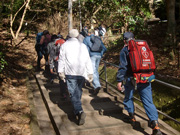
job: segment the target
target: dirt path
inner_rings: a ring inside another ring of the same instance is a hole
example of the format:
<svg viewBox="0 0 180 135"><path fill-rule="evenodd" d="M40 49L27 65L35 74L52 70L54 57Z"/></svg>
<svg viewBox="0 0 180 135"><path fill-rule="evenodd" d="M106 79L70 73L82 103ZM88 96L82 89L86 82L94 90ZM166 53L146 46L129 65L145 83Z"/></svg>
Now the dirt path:
<svg viewBox="0 0 180 135"><path fill-rule="evenodd" d="M8 63L2 76L3 80L2 84L0 84L0 135L11 135L9 134L18 135L29 135L31 134L30 125L30 120L31 116L30 111L29 104L27 96L27 90L26 83L28 78L28 74L31 73L32 70L35 65L36 53L34 47L35 38L34 35L30 35L30 37L24 40L18 47L19 48L12 48L9 43L11 42L7 38L6 32L1 32L1 39L4 39L3 40L2 44L5 49L4 51L6 54L5 60L6 59ZM18 42L22 42L21 41L24 37L24 35L19 35L21 36Z"/></svg>

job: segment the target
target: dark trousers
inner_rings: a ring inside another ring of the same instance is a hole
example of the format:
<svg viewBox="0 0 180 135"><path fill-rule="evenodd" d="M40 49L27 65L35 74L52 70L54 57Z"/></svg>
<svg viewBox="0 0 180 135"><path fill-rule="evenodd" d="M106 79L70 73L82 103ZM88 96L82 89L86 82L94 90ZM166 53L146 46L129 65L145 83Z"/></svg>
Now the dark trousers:
<svg viewBox="0 0 180 135"><path fill-rule="evenodd" d="M43 45L36 44L35 48L37 53L38 58L37 61L37 67L40 68L40 62L43 57L44 54L45 61L48 61L48 55L46 50L44 50L46 49L41 46Z"/></svg>

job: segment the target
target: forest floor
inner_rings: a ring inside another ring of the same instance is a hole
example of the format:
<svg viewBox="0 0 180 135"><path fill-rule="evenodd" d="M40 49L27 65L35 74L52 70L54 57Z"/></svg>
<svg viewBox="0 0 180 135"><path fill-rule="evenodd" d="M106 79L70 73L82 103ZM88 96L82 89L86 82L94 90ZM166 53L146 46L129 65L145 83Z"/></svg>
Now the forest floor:
<svg viewBox="0 0 180 135"><path fill-rule="evenodd" d="M0 45L2 46L3 50L2 50L5 54L5 59L8 63L0 77L1 78L0 83L0 131L1 131L0 135L30 135L31 133L30 125L31 119L31 115L30 110L27 93L28 90L27 85L28 76L34 72L36 65L36 61L37 57L36 52L34 47L35 43L35 35L30 35L28 38L24 39L25 35L21 33L17 43L21 43L15 47L11 47L11 42L9 34L5 29L0 29L0 38L1 40ZM180 76L180 71L177 67L177 54L174 62L169 58L169 54L167 51L159 49L162 47L160 43L163 42L163 36L162 31L158 31L160 32L148 37L142 36L141 39L146 39L148 42L154 53L157 66L156 73L171 77L175 79L175 80L179 80ZM119 60L119 49L117 49L112 52L108 52L104 58L106 60L113 63L118 64ZM45 62L43 58L42 63ZM111 46L110 49L114 49Z"/></svg>
<svg viewBox="0 0 180 135"><path fill-rule="evenodd" d="M35 62L36 58L36 52L34 48L35 38L36 37L30 37L24 40L24 34L21 34L19 39L18 39L17 43L20 43L23 39L23 42L16 47L12 47L10 43L11 43L11 41L6 30L2 30L0 31L1 39L1 45L3 45L3 51L5 54L5 59L9 65L5 65L5 69L4 70L2 75L1 73L0 92L0 135L30 135L31 133L30 125L31 117L30 109L27 94L28 91L27 84L28 77L34 67L33 66Z"/></svg>

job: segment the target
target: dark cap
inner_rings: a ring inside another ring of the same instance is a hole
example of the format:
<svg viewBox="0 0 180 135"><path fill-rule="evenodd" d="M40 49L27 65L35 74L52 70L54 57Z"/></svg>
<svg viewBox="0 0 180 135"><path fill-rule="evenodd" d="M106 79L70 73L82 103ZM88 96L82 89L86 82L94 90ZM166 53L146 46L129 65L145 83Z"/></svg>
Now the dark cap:
<svg viewBox="0 0 180 135"><path fill-rule="evenodd" d="M49 31L48 30L44 30L43 33L43 35L45 35L49 34Z"/></svg>
<svg viewBox="0 0 180 135"><path fill-rule="evenodd" d="M51 36L51 41L53 41L58 38L57 35L55 35L55 34Z"/></svg>
<svg viewBox="0 0 180 135"><path fill-rule="evenodd" d="M58 38L62 38L64 37L60 34L58 34L57 36Z"/></svg>
<svg viewBox="0 0 180 135"><path fill-rule="evenodd" d="M134 34L130 32L125 32L123 35L123 39L125 40L132 39L134 38Z"/></svg>

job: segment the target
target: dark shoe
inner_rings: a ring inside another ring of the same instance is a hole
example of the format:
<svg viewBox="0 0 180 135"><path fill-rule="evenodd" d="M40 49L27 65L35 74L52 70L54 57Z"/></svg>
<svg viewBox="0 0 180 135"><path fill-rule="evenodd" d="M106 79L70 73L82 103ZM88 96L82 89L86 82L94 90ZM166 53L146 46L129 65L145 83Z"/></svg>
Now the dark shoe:
<svg viewBox="0 0 180 135"><path fill-rule="evenodd" d="M100 89L102 88L100 87L96 87L98 88L94 89L93 95L97 95L98 94Z"/></svg>
<svg viewBox="0 0 180 135"><path fill-rule="evenodd" d="M63 93L63 96L62 96L64 99L65 101L67 98L67 97L66 93Z"/></svg>
<svg viewBox="0 0 180 135"><path fill-rule="evenodd" d="M90 87L90 83L86 80L85 85L89 87Z"/></svg>
<svg viewBox="0 0 180 135"><path fill-rule="evenodd" d="M133 127L134 127L136 123L136 119L135 118L134 113L129 113L129 121Z"/></svg>
<svg viewBox="0 0 180 135"><path fill-rule="evenodd" d="M48 72L50 71L50 69L49 65L45 65L45 71Z"/></svg>
<svg viewBox="0 0 180 135"><path fill-rule="evenodd" d="M159 127L158 121L155 120L151 122L151 126L153 131L151 132L153 132L152 135L162 135L162 134Z"/></svg>
<svg viewBox="0 0 180 135"><path fill-rule="evenodd" d="M39 72L44 70L40 68L42 67L38 67L37 66L36 71Z"/></svg>
<svg viewBox="0 0 180 135"><path fill-rule="evenodd" d="M78 125L83 125L85 123L85 119L86 115L84 112L82 112L78 114Z"/></svg>
<svg viewBox="0 0 180 135"><path fill-rule="evenodd" d="M50 82L52 85L54 83L54 79L51 79Z"/></svg>

